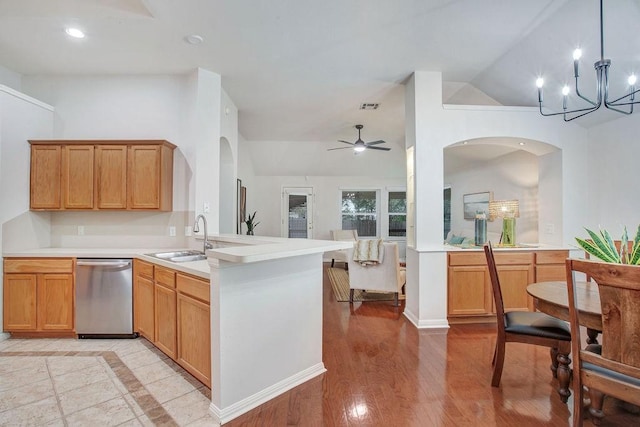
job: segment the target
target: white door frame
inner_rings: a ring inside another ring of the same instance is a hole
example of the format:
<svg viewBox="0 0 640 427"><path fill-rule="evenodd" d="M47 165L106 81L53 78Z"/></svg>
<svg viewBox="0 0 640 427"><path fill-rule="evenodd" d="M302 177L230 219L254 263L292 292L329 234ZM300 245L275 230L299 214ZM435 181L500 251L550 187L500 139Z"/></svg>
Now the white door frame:
<svg viewBox="0 0 640 427"><path fill-rule="evenodd" d="M289 207L288 203L290 195L302 195L307 196L307 239L313 239L313 208L314 196L312 187L283 187L282 190L281 217L281 237L288 237L289 233Z"/></svg>

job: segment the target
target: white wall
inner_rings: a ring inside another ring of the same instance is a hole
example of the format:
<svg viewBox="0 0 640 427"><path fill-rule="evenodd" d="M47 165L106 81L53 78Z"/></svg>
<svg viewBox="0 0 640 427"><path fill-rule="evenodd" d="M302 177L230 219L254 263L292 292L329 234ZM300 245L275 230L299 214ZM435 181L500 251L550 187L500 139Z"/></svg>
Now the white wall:
<svg viewBox="0 0 640 427"><path fill-rule="evenodd" d="M21 91L22 90L21 86L21 82L22 76L15 72L0 65L0 85L4 85L17 91Z"/></svg>
<svg viewBox="0 0 640 427"><path fill-rule="evenodd" d="M135 242L135 235L147 233L145 238L161 247L183 245L185 225L192 225L197 198L210 202L210 232L218 230L219 182L218 164L220 132L220 76L205 70L197 70L188 75L92 76L29 76L23 78L23 89L31 95L56 105L54 139L165 139L177 145L174 155L174 196L173 213L118 212L114 213L85 212L53 214L53 232L55 243L67 246L82 245L95 246L103 242L106 246L113 242L113 231L122 237L121 243L127 244L126 237ZM85 237L77 236L77 225L85 225ZM170 238L168 226L176 226L178 236ZM237 109L232 109L229 116L237 114ZM238 119L229 117L232 126ZM149 226L140 228L142 223Z"/></svg>
<svg viewBox="0 0 640 427"><path fill-rule="evenodd" d="M635 176L638 169L638 159L640 159L640 144L638 138L640 134L640 112L628 117L622 115L620 119L592 128L589 132L589 163L582 166L590 171L588 178L580 187L587 191L580 191L584 196L589 198L588 214L588 220L580 225L597 231L598 227L606 228L617 240L620 236L625 225L632 239L635 235L637 228L640 223L640 199L638 189L638 181ZM577 235L585 237L586 233L582 228Z"/></svg>
<svg viewBox="0 0 640 427"><path fill-rule="evenodd" d="M554 241L557 233L561 233L561 241L565 244L571 241L586 221L588 205L582 190L588 177L586 144L588 132L574 124L540 116L535 108L493 107L455 107L442 105L442 81L441 72L415 72L407 84L407 94L405 102L407 147L415 146L416 186L415 214L417 219L416 228L416 247L407 249L407 259L415 260L414 266L408 263L406 316L419 327L438 327L447 326L446 313L446 260L441 247L443 225L442 210L443 164L443 148L455 142L490 137L517 137L540 141L556 146L562 150L562 160L559 165L562 169L562 206L557 207L563 226L556 228L554 235L539 234L540 242Z"/></svg>
<svg viewBox="0 0 640 427"><path fill-rule="evenodd" d="M247 186L247 195L248 199L247 208L248 212L257 211L256 219L261 222L255 230L255 235L272 236L281 236L282 219L282 191L284 187L312 187L314 195L313 230L313 238L331 240L330 230L342 228L341 217L341 189L379 190L384 193L390 188L395 191L399 188L404 189L407 181L403 178L385 178L366 176L257 176L252 187ZM404 256L404 242L400 242L401 250ZM380 217L385 213L386 207L382 206ZM381 217L380 222L383 226L385 222Z"/></svg>
<svg viewBox="0 0 640 427"><path fill-rule="evenodd" d="M29 213L29 169L30 149L27 140L31 138L47 138L51 136L53 125L53 108L21 94L4 86L0 86L0 246L4 251L8 247L22 248L26 246L36 247L47 246L49 242L48 214ZM3 293L2 266L0 262L0 300ZM0 318L3 318L3 309L0 303ZM4 337L0 330L0 338ZM20 233L13 233L18 229Z"/></svg>
<svg viewBox="0 0 640 427"><path fill-rule="evenodd" d="M519 200L520 208L520 216L516 221L516 236L517 242L538 242L538 157L533 154L521 150L498 157L486 162L477 163L466 170L445 174L443 181L451 186L451 230L455 232L466 231L460 235L474 238L474 220L464 220L463 207L463 194L492 191L494 200ZM502 229L502 221L498 219L487 223L487 231L500 234Z"/></svg>

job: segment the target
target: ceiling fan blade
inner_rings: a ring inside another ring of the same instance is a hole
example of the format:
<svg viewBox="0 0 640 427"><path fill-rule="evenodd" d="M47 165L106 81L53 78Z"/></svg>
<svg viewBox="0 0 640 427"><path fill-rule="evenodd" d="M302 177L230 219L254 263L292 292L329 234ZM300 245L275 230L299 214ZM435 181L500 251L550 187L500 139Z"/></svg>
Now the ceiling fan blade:
<svg viewBox="0 0 640 427"><path fill-rule="evenodd" d="M326 150L329 151L337 150L346 149L350 149L353 147L341 147L337 148L333 148Z"/></svg>
<svg viewBox="0 0 640 427"><path fill-rule="evenodd" d="M338 140L338 142L340 142L345 143L350 145L354 145L354 143L342 140Z"/></svg>
<svg viewBox="0 0 640 427"><path fill-rule="evenodd" d="M379 150L385 151L389 151L392 149L390 148L380 147L370 146L366 146L366 149Z"/></svg>
<svg viewBox="0 0 640 427"><path fill-rule="evenodd" d="M376 141L366 143L367 146L372 145L383 144L387 142L383 140L378 140Z"/></svg>

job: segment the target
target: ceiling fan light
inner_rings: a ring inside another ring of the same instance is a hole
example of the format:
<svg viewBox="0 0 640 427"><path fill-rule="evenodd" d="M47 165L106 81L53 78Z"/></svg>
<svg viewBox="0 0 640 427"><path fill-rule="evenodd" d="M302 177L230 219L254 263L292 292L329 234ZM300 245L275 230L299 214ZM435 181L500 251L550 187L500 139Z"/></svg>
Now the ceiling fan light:
<svg viewBox="0 0 640 427"><path fill-rule="evenodd" d="M354 146L354 151L357 152L362 152L367 148L364 146L356 146L355 148Z"/></svg>

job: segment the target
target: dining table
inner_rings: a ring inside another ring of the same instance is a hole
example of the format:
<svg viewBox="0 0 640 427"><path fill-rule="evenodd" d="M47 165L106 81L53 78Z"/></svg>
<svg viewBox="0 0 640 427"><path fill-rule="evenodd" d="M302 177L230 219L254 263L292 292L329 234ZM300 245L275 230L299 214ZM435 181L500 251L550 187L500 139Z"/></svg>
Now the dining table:
<svg viewBox="0 0 640 427"><path fill-rule="evenodd" d="M534 298L534 307L540 311L562 320L569 321L568 297L567 283L564 281L551 281L534 283L527 286L527 293ZM575 291L579 316L579 323L584 326L589 330L596 331L600 331L602 327L601 309L599 292L597 283L590 281L576 281L576 291Z"/></svg>
<svg viewBox="0 0 640 427"><path fill-rule="evenodd" d="M587 328L587 344L597 344L597 338L602 328L602 318L599 292L597 284L591 281L575 281L575 292L578 311L579 323ZM529 284L526 291L534 300L534 306L539 311L568 322L569 316L567 283L563 281L550 281ZM561 396L568 392L570 384L570 375L558 375L558 391ZM567 365L571 362L567 360Z"/></svg>

